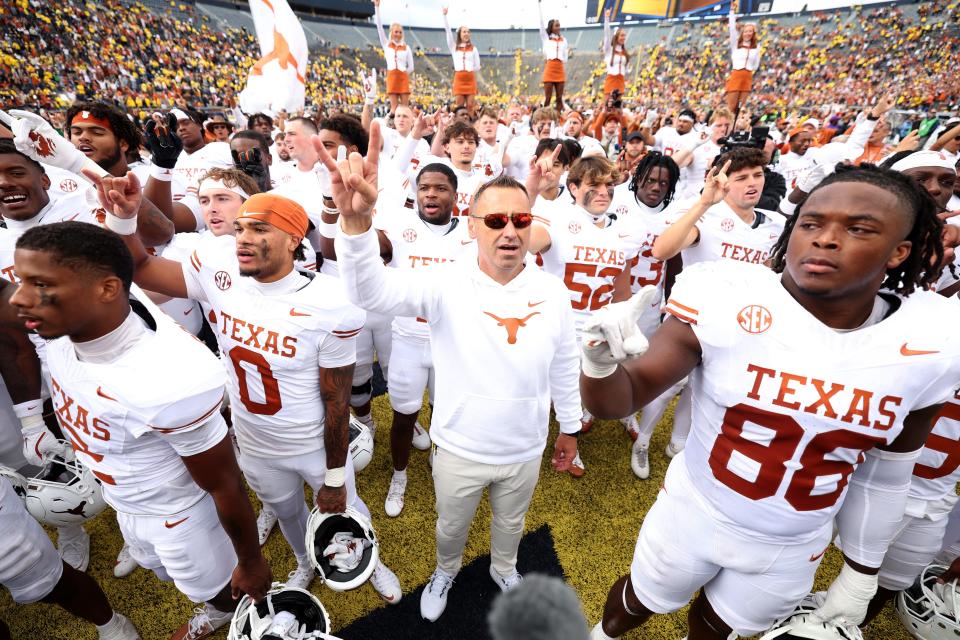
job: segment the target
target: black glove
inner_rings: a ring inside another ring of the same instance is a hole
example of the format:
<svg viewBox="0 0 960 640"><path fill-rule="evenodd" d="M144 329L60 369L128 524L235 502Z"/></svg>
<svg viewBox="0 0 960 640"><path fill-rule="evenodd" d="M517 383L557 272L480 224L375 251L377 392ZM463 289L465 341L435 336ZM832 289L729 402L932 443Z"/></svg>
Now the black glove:
<svg viewBox="0 0 960 640"><path fill-rule="evenodd" d="M259 148L255 147L240 153L235 150L231 149L231 153L234 163L237 168L256 180L262 191L267 191L271 188L269 184L265 167L263 164L261 152Z"/></svg>
<svg viewBox="0 0 960 640"><path fill-rule="evenodd" d="M175 116L171 113L166 115L166 125L159 125L153 118L148 121L145 128L145 144L152 154L152 164L167 169L173 169L183 148L182 142L176 134L177 121Z"/></svg>

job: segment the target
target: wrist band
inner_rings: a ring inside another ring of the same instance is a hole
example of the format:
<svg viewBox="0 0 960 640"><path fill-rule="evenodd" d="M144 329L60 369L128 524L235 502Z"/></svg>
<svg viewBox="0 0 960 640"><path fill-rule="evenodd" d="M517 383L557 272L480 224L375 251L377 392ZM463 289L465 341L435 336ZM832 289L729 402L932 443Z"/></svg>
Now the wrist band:
<svg viewBox="0 0 960 640"><path fill-rule="evenodd" d="M322 213L331 215L335 216L339 216L339 209L335 207L328 207L324 204L322 207Z"/></svg>
<svg viewBox="0 0 960 640"><path fill-rule="evenodd" d="M798 205L799 204L791 202L788 197L784 197L781 201L778 207L781 213L787 216L793 216Z"/></svg>
<svg viewBox="0 0 960 640"><path fill-rule="evenodd" d="M120 235L132 235L136 233L137 227L137 217L129 218L120 218L111 213L107 212L105 218L105 227Z"/></svg>
<svg viewBox="0 0 960 640"><path fill-rule="evenodd" d="M325 238L332 239L336 238L339 227L338 223L331 223L321 222L318 228L320 235Z"/></svg>
<svg viewBox="0 0 960 640"><path fill-rule="evenodd" d="M16 416L21 419L33 416L42 416L43 402L38 397L38 399L13 405L13 409Z"/></svg>
<svg viewBox="0 0 960 640"><path fill-rule="evenodd" d="M150 170L150 176L157 180L167 182L171 182L173 177L173 169L161 167L159 165L153 164Z"/></svg>
<svg viewBox="0 0 960 640"><path fill-rule="evenodd" d="M324 485L333 488L338 488L344 486L346 477L346 472L345 467L340 467L338 468L328 469L325 474Z"/></svg>

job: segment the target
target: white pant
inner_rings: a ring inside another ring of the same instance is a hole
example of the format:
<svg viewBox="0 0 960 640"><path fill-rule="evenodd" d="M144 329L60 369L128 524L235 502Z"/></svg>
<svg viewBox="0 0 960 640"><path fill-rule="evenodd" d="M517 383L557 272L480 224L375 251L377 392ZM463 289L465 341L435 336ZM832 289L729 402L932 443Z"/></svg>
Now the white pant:
<svg viewBox="0 0 960 640"><path fill-rule="evenodd" d="M888 548L881 565L878 577L879 585L887 590L900 591L911 586L926 566L930 564L941 548L948 519L942 518L936 522L927 518L904 515L896 535Z"/></svg>
<svg viewBox="0 0 960 640"><path fill-rule="evenodd" d="M307 552L305 542L306 530L309 513L304 496L304 481L315 491L323 485L327 469L325 449L295 456L263 458L247 454L241 455L238 462L248 483L262 502L270 507L277 515L281 530L299 560L305 559ZM346 475L347 504L354 506L369 517L369 510L357 496L352 458L347 454Z"/></svg>
<svg viewBox="0 0 960 640"><path fill-rule="evenodd" d="M221 525L212 496L208 495L184 511L164 517L117 513L117 519L124 539L129 546L130 553L140 566L155 571L160 578L172 580L180 592L196 603L212 600L229 582L238 561L231 541Z"/></svg>
<svg viewBox="0 0 960 640"><path fill-rule="evenodd" d="M391 407L397 412L408 415L418 412L422 408L424 388L428 389L431 402L434 396L435 376L430 342L412 339L394 334L391 355L391 364L388 377L388 391Z"/></svg>
<svg viewBox="0 0 960 640"><path fill-rule="evenodd" d="M4 551L0 556L0 583L9 590L14 601L21 604L36 602L47 596L62 578L63 562L47 535L35 519L29 515L21 499L17 496L7 478L0 476L0 538Z"/></svg>
<svg viewBox="0 0 960 640"><path fill-rule="evenodd" d="M502 465L489 465L468 460L436 446L432 470L436 496L437 523L436 530L438 566L450 575L456 575L461 568L463 551L476 510L485 488L489 488L489 496L492 514L491 531L491 565L501 576L508 576L516 570L517 552L531 498L539 478L540 457L521 463Z"/></svg>
<svg viewBox="0 0 960 640"><path fill-rule="evenodd" d="M357 337L356 356L356 362L353 380L353 385L358 386L370 380L373 374L374 353L385 377L388 373L388 367L391 357L391 350L392 332L391 328L392 318L378 314L368 312L366 321L363 328Z"/></svg>
<svg viewBox="0 0 960 640"><path fill-rule="evenodd" d="M769 628L773 622L789 614L810 590L823 553L830 541L832 530L827 528L814 540L801 544L775 544L756 541L718 522L707 510L687 474L683 452L669 464L663 487L643 522L637 542L630 575L635 594L644 606L656 613L673 612L685 606L702 586L714 612L739 635L752 636Z"/></svg>

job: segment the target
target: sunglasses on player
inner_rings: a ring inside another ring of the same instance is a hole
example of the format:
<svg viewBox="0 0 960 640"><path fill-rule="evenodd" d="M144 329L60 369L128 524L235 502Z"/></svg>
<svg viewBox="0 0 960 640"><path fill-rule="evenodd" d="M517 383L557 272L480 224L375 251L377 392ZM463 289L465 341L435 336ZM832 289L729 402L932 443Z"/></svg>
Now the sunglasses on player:
<svg viewBox="0 0 960 640"><path fill-rule="evenodd" d="M523 229L528 227L532 224L533 218L532 213L528 212L508 213L492 213L481 216L471 214L470 217L481 219L488 228L498 230L506 228L508 221L512 222L516 229Z"/></svg>

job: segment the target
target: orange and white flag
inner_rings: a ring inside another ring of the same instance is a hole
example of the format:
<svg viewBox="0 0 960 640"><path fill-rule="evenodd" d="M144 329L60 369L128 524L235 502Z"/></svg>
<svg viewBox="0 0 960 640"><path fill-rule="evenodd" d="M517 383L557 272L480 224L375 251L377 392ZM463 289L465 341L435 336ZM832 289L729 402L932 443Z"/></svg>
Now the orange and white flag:
<svg viewBox="0 0 960 640"><path fill-rule="evenodd" d="M246 87L239 95L240 107L247 114L265 111L276 113L283 109L291 112L303 109L305 100L305 86L308 52L307 42L302 25L286 0L250 0L250 6L261 51L261 57L250 70Z"/></svg>

